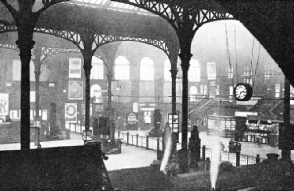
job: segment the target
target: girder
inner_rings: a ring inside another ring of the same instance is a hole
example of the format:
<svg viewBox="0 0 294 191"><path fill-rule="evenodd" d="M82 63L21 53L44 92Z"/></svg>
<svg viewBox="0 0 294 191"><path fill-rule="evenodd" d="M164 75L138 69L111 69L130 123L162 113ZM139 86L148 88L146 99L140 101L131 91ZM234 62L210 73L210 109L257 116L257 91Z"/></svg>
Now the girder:
<svg viewBox="0 0 294 191"><path fill-rule="evenodd" d="M134 41L152 45L164 51L167 55L168 56L170 56L170 52L166 43L162 40L151 39L143 38L131 37L125 36L111 35L99 34L95 34L95 39L92 45L92 50L93 50L102 45L113 42L120 41ZM36 27L34 31L40 33L52 35L61 38L65 39L75 44L79 49L83 50L84 48L84 43L81 38L80 34L71 31L61 30L48 29ZM14 25L10 25L0 24L0 33L10 32L14 32L17 31L17 27ZM47 51L51 52L56 50L51 49L53 50L49 50ZM62 49L65 50L67 49Z"/></svg>
<svg viewBox="0 0 294 191"><path fill-rule="evenodd" d="M83 41L82 40L80 34L77 33L72 31L60 30L48 29L36 27L34 31L37 32L45 34L48 34L65 39L75 44L79 49L83 49L84 47Z"/></svg>
<svg viewBox="0 0 294 191"><path fill-rule="evenodd" d="M199 5L197 5L197 2L189 3L189 1L184 3L180 3L177 1L169 0L171 1L165 0L158 0L154 1L144 0L110 0L117 2L126 3L144 9L162 17L168 21L175 29L175 30L180 29L183 25L184 21L183 17L184 7L186 7L185 14L188 14L190 22L194 23L192 29L195 31L204 24L210 22L220 20L233 19L232 15L222 10L211 2L207 3L199 2Z"/></svg>
<svg viewBox="0 0 294 191"><path fill-rule="evenodd" d="M10 32L17 31L17 26L12 24L8 24L0 23L0 33Z"/></svg>
<svg viewBox="0 0 294 191"><path fill-rule="evenodd" d="M41 52L42 56L41 57L41 61L43 60L47 57L54 54L63 53L80 53L82 52L78 49L71 49L59 48L43 47L42 46L42 50Z"/></svg>
<svg viewBox="0 0 294 191"><path fill-rule="evenodd" d="M164 51L167 55L168 56L170 56L170 52L169 52L167 44L163 41L159 40L142 38L130 37L121 36L113 35L95 35L95 42L96 46L100 46L107 43L118 41L134 41L143 43L147 44L152 45Z"/></svg>
<svg viewBox="0 0 294 191"><path fill-rule="evenodd" d="M10 49L16 51L20 52L19 51L19 49L16 45L6 44L1 44L0 42L0 48Z"/></svg>

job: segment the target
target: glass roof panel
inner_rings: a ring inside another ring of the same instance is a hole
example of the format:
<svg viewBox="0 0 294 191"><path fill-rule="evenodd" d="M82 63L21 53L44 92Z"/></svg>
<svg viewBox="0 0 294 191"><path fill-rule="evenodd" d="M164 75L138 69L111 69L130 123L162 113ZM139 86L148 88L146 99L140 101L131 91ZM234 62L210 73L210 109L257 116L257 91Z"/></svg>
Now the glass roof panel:
<svg viewBox="0 0 294 191"><path fill-rule="evenodd" d="M141 9L132 5L127 4L123 3L116 2L108 0L71 0L69 3L81 5L91 7L98 7L105 8L117 11L130 12L141 14L153 16L157 16L154 14L150 13L150 12L143 9Z"/></svg>

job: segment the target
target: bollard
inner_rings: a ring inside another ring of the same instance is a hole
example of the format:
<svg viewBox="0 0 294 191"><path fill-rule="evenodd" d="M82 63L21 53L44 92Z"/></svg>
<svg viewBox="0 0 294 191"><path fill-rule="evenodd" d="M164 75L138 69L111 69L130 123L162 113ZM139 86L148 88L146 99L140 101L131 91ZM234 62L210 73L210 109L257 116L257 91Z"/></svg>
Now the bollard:
<svg viewBox="0 0 294 191"><path fill-rule="evenodd" d="M205 160L205 159L206 155L205 157L206 153L206 147L207 146L203 145L202 150L202 159Z"/></svg>
<svg viewBox="0 0 294 191"><path fill-rule="evenodd" d="M129 145L129 132L127 132L127 141L126 145Z"/></svg>
<svg viewBox="0 0 294 191"><path fill-rule="evenodd" d="M260 156L261 155L257 154L256 161L257 164L260 163Z"/></svg>
<svg viewBox="0 0 294 191"><path fill-rule="evenodd" d="M147 136L146 139L146 150L150 149L149 148L149 136Z"/></svg>
<svg viewBox="0 0 294 191"><path fill-rule="evenodd" d="M236 152L236 166L239 167L240 165L240 152Z"/></svg>
<svg viewBox="0 0 294 191"><path fill-rule="evenodd" d="M136 134L136 145L138 148L138 134Z"/></svg>
<svg viewBox="0 0 294 191"><path fill-rule="evenodd" d="M157 160L160 160L162 158L158 155L160 155L159 151L160 153L159 146L159 138L157 138Z"/></svg>

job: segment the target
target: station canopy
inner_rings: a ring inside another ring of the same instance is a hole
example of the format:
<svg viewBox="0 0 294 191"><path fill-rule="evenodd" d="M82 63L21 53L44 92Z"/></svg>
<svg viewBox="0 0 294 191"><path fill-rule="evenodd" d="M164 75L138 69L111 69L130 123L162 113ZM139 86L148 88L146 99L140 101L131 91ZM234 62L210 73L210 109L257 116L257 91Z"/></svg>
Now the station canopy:
<svg viewBox="0 0 294 191"><path fill-rule="evenodd" d="M160 17L145 10L129 5L122 3L114 2L107 0L71 0L71 1L60 3L52 6L45 10L38 20L36 27L44 30L48 34L48 30L57 30L65 32L78 33L80 34L86 32L101 35L123 36L124 37L138 38L139 43L143 39L162 41L166 43L169 51L177 54L179 50L179 45L177 36L174 30L169 23ZM10 31L3 31L3 26L14 25L14 21L11 15L3 4L0 3L0 33L7 32ZM36 11L43 7L41 0L37 0L32 11ZM9 41L9 38L3 37L1 33L0 37L1 43ZM14 0L7 1L17 9L17 1ZM15 38L10 42L15 43ZM55 31L51 31L52 35Z"/></svg>

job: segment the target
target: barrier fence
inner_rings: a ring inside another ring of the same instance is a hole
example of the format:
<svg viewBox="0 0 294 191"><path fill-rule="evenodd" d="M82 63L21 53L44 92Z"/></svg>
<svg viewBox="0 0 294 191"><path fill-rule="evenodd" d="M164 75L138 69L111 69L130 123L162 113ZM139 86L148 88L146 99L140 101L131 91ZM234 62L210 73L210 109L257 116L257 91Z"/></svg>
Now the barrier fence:
<svg viewBox="0 0 294 191"><path fill-rule="evenodd" d="M116 138L122 139L120 140L127 145L132 145L138 147L140 147L152 150L156 150L158 155L162 150L163 152L162 138L157 138L146 136L141 136L137 134L135 135L131 134L128 132L122 132L118 131L116 135ZM225 151L221 151L221 161L226 161L230 162L234 166L239 166L255 164L265 160L264 158L260 158L259 156L251 156L238 153L232 153ZM200 150L200 155L203 159L207 160L211 160L213 156L212 149L208 148L204 145L203 144Z"/></svg>

